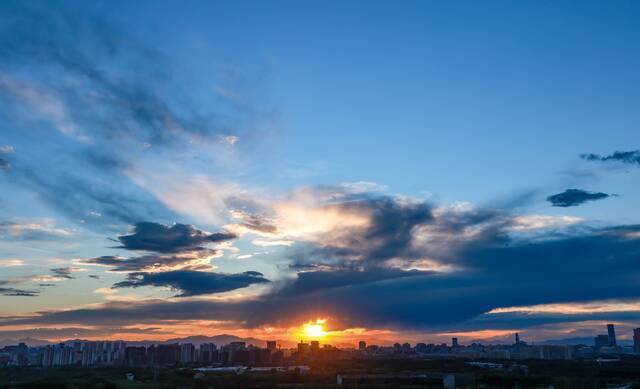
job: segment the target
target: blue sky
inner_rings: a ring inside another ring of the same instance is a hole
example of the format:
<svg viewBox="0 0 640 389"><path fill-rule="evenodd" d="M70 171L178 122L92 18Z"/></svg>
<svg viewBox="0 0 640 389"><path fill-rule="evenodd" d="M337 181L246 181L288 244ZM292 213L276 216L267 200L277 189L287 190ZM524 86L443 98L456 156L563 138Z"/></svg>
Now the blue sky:
<svg viewBox="0 0 640 389"><path fill-rule="evenodd" d="M62 338L84 327L86 337L162 337L189 331L155 319L113 323L98 319L127 300L142 312L165 310L207 321L192 311L197 304L220 304L208 308L228 315L233 326L208 329L260 333L269 325L285 329L322 316L339 331L386 329L410 339L458 331L472 339L483 331L519 330L532 336L554 338L570 329L577 337L608 320L633 328L637 294L620 279L636 273L640 164L637 139L640 100L639 5L635 2L372 2L95 2L6 2L0 6L0 118L0 193L1 337L52 335L26 331L31 325L57 327ZM536 270L545 262L559 284L578 271L576 289L546 289ZM259 302L266 306L289 305L280 315L253 322L240 314ZM342 317L365 294L384 290L395 298ZM407 314L417 304L426 308L453 307L442 323ZM574 312L586 304L599 304L609 316L588 317ZM539 305L566 304L535 311L542 316L525 322L513 316ZM175 245L171 249L122 244L126 239ZM57 321L59 309L77 312L79 318ZM480 289L481 301L451 290ZM503 281L522 273L526 288ZM426 297L416 302L406 294L411 286ZM500 294L518 292L523 299L503 299ZM19 313L32 318L18 323L10 317ZM557 319L558 310L576 315ZM448 294L437 302L426 296ZM162 330L140 330L149 324ZM345 306L329 303L344 298Z"/></svg>

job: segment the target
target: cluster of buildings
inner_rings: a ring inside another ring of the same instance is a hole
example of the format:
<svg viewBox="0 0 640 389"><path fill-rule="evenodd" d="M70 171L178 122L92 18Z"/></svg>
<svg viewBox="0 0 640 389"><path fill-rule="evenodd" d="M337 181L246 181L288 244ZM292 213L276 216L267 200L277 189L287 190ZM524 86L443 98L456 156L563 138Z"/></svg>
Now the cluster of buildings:
<svg viewBox="0 0 640 389"><path fill-rule="evenodd" d="M515 343L508 345L486 345L475 343L465 346L460 345L457 338L452 338L451 344L431 344L419 343L414 346L408 343L401 344L397 343L389 347L384 347L373 345L367 345L365 341L359 341L358 348L363 356L374 357L384 356L389 357L394 356L403 358L412 357L420 358L425 355L432 357L459 357L473 359L559 359L594 358L625 354L630 355L640 355L640 328L634 329L633 346L622 346L617 343L614 324L607 324L607 334L597 335L594 339L594 345L533 345L521 340L518 333L515 334Z"/></svg>
<svg viewBox="0 0 640 389"><path fill-rule="evenodd" d="M123 341L70 341L48 346L29 347L23 343L0 349L0 366L39 366L43 367L80 366L84 367L101 366L235 366L270 367L299 365L314 361L360 358L416 358L429 357L481 359L554 359L595 358L609 355L632 354L640 355L640 328L634 330L634 346L621 346L617 344L614 325L609 323L606 334L598 335L594 338L594 345L531 345L521 340L516 332L513 345L486 345L475 343L466 346L460 345L457 338L452 338L451 344L432 344L418 343L414 346L408 343L385 346L369 345L364 341L359 341L357 349L340 349L314 341L298 343L296 348L280 348L275 341L266 341L266 348L240 342L232 342L221 347L211 343L194 344L186 343L139 345L128 345Z"/></svg>

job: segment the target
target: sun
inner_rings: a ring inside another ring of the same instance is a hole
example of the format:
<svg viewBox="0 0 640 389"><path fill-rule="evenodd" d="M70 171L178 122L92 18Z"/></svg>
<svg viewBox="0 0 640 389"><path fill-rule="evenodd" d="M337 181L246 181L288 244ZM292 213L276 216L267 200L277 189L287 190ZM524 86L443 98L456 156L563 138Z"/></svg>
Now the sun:
<svg viewBox="0 0 640 389"><path fill-rule="evenodd" d="M326 337L328 333L325 328L326 319L316 319L318 320L308 322L303 324L301 334L304 338L309 339L313 339L315 340Z"/></svg>

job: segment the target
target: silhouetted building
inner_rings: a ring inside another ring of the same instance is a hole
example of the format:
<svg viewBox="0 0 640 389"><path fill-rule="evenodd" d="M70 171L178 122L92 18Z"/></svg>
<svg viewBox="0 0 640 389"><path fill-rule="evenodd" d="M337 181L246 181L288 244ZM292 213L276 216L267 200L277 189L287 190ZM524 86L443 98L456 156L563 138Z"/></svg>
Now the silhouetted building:
<svg viewBox="0 0 640 389"><path fill-rule="evenodd" d="M597 335L594 339L594 345L596 349L599 349L603 347L607 347L609 344L609 337L610 336L601 334L602 335Z"/></svg>
<svg viewBox="0 0 640 389"><path fill-rule="evenodd" d="M277 349L277 345L276 341L267 341L267 349L271 351L271 352L275 352Z"/></svg>
<svg viewBox="0 0 640 389"><path fill-rule="evenodd" d="M416 346L416 352L421 353L427 353L428 349L426 344L424 343L417 343Z"/></svg>
<svg viewBox="0 0 640 389"><path fill-rule="evenodd" d="M608 345L611 346L615 346L617 345L614 326L613 324L607 324L608 338Z"/></svg>
<svg viewBox="0 0 640 389"><path fill-rule="evenodd" d="M299 354L304 355L305 355L309 354L310 350L310 348L309 344L302 341L297 345L297 350Z"/></svg>
<svg viewBox="0 0 640 389"><path fill-rule="evenodd" d="M195 360L195 346L190 343L180 344L180 363L184 365L192 364Z"/></svg>
<svg viewBox="0 0 640 389"><path fill-rule="evenodd" d="M452 348L458 348L459 346L458 342L458 338L457 337L453 337L452 340Z"/></svg>
<svg viewBox="0 0 640 389"><path fill-rule="evenodd" d="M199 348L199 362L204 365L208 365L218 361L218 355L217 346L213 343L202 343Z"/></svg>
<svg viewBox="0 0 640 389"><path fill-rule="evenodd" d="M359 341L358 345L358 349L361 351L367 350L366 349L366 342L364 341Z"/></svg>
<svg viewBox="0 0 640 389"><path fill-rule="evenodd" d="M408 343L404 343L402 346L402 351L405 353L410 353L412 350L411 345Z"/></svg>
<svg viewBox="0 0 640 389"><path fill-rule="evenodd" d="M634 351L640 353L640 328L636 328L635 330L634 328L633 335Z"/></svg>
<svg viewBox="0 0 640 389"><path fill-rule="evenodd" d="M320 348L319 345L319 341L318 341L315 340L310 342L310 352L315 355L319 352Z"/></svg>
<svg viewBox="0 0 640 389"><path fill-rule="evenodd" d="M173 365L177 363L180 359L180 344L161 344L156 347L155 352L155 363L159 365Z"/></svg>
<svg viewBox="0 0 640 389"><path fill-rule="evenodd" d="M515 333L515 345L518 346L520 345L520 342L519 333Z"/></svg>

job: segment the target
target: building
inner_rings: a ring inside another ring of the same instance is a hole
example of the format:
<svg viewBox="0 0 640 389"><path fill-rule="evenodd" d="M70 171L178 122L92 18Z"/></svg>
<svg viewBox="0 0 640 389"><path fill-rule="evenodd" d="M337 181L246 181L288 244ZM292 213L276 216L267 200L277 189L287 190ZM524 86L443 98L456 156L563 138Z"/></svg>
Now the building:
<svg viewBox="0 0 640 389"><path fill-rule="evenodd" d="M614 325L612 324L607 324L608 338L608 344L610 347L614 347L617 345L616 340Z"/></svg>
<svg viewBox="0 0 640 389"><path fill-rule="evenodd" d="M607 347L609 344L609 336L607 335L599 334L601 335L597 335L594 339L594 345L596 349L599 349L603 347Z"/></svg>
<svg viewBox="0 0 640 389"><path fill-rule="evenodd" d="M459 346L458 342L458 338L457 337L453 337L452 340L452 348L458 348Z"/></svg>
<svg viewBox="0 0 640 389"><path fill-rule="evenodd" d="M359 341L358 345L358 349L361 351L367 350L366 349L366 342L364 341Z"/></svg>
<svg viewBox="0 0 640 389"><path fill-rule="evenodd" d="M633 333L634 333L633 337L634 347L634 351L638 353L640 353L640 328L636 328Z"/></svg>
<svg viewBox="0 0 640 389"><path fill-rule="evenodd" d="M213 343L202 343L199 348L199 352L198 356L200 364L205 365L209 365L213 363L218 361L218 355L217 346Z"/></svg>
<svg viewBox="0 0 640 389"><path fill-rule="evenodd" d="M515 345L518 346L520 345L520 342L519 333L515 333Z"/></svg>
<svg viewBox="0 0 640 389"><path fill-rule="evenodd" d="M192 364L195 360L195 346L191 343L180 344L180 363L184 365Z"/></svg>
<svg viewBox="0 0 640 389"><path fill-rule="evenodd" d="M301 341L297 346L297 350L299 354L304 355L305 355L309 354L310 350L310 348L309 344L304 342L305 341Z"/></svg>
<svg viewBox="0 0 640 389"><path fill-rule="evenodd" d="M315 355L319 352L320 348L319 341L315 340L310 342L310 349L311 353Z"/></svg>
<svg viewBox="0 0 640 389"><path fill-rule="evenodd" d="M271 351L271 352L275 352L277 349L277 345L276 341L267 341L267 349Z"/></svg>
<svg viewBox="0 0 640 389"><path fill-rule="evenodd" d="M404 343L402 346L402 352L405 353L410 353L412 350L411 344L407 343Z"/></svg>

